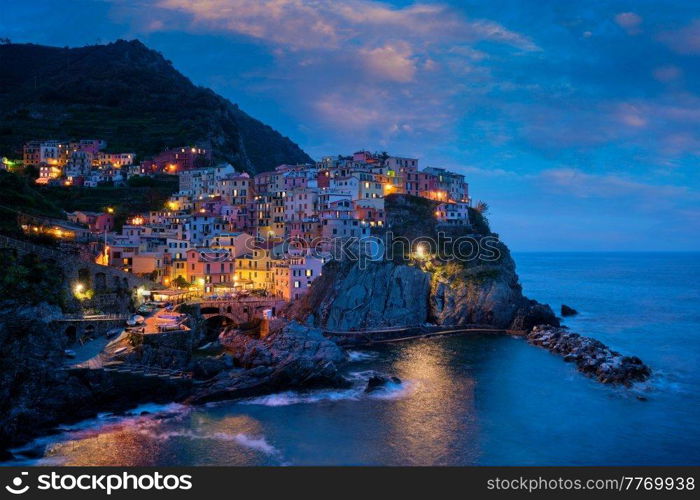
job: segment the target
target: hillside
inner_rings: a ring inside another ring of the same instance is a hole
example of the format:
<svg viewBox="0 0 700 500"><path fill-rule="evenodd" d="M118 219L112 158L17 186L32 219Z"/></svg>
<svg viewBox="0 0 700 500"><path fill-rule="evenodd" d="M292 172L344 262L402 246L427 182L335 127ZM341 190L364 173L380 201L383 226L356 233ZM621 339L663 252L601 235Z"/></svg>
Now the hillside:
<svg viewBox="0 0 700 500"><path fill-rule="evenodd" d="M102 138L108 141L108 151L134 151L141 158L156 154L168 147L197 144L211 148L217 160L226 161L252 172L268 171L281 163L297 163L311 161L310 157L289 139L240 110L238 106L208 89L196 86L178 71L159 53L148 48L140 42L119 40L113 43L75 48L63 48L26 44L0 45L0 142L0 156L21 157L21 145L27 140L46 138Z"/></svg>
<svg viewBox="0 0 700 500"><path fill-rule="evenodd" d="M44 197L28 182L27 178L0 170L0 233L16 237L22 234L17 222L17 212L57 218L65 218L63 210L54 202Z"/></svg>
<svg viewBox="0 0 700 500"><path fill-rule="evenodd" d="M23 237L17 222L17 213L58 218L65 218L65 211L102 211L109 207L115 210L115 222L119 229L129 214L160 209L171 194L177 190L177 177L164 175L149 180L141 185L136 184L120 187L103 186L94 188L38 186L31 183L29 178L0 170L0 233L15 237Z"/></svg>

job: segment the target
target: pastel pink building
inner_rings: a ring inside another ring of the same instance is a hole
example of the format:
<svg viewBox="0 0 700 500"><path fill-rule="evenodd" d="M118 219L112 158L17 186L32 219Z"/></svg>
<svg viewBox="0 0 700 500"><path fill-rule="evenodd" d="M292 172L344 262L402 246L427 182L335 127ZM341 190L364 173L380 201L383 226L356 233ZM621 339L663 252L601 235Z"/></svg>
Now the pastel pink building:
<svg viewBox="0 0 700 500"><path fill-rule="evenodd" d="M112 231L114 228L114 218L112 214L97 212L81 211L77 211L68 215L69 220L88 226L90 232L97 233L103 233L106 231Z"/></svg>
<svg viewBox="0 0 700 500"><path fill-rule="evenodd" d="M234 261L229 252L223 249L199 248L192 248L187 251L186 272L186 280L197 285L201 284L204 292L212 292L214 285L224 285L233 286L234 268Z"/></svg>

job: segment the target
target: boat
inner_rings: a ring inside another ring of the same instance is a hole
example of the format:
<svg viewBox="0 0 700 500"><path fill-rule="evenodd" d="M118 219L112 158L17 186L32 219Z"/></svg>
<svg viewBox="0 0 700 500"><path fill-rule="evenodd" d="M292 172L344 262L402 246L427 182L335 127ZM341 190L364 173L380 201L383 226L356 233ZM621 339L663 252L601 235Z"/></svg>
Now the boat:
<svg viewBox="0 0 700 500"><path fill-rule="evenodd" d="M145 318L141 315L137 314L133 314L127 321L127 325L130 326L135 326L143 324L145 322Z"/></svg>

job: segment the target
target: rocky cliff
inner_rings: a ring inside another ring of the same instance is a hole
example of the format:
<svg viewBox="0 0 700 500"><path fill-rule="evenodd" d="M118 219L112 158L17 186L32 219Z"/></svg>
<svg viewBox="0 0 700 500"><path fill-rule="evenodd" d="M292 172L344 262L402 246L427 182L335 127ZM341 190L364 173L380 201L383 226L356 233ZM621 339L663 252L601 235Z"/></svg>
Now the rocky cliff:
<svg viewBox="0 0 700 500"><path fill-rule="evenodd" d="M219 341L238 369L221 371L197 387L188 401L192 403L197 403L255 396L290 389L303 389L323 387L346 387L350 384L339 372L338 367L346 358L344 351L333 342L325 338L320 330L306 327L294 322L282 325L263 340L234 328L225 330L219 337Z"/></svg>
<svg viewBox="0 0 700 500"><path fill-rule="evenodd" d="M48 432L59 422L71 422L95 416L100 411L118 411L135 406L143 402L164 402L182 399L187 388L177 381L173 383L154 378L110 373L102 370L78 369L67 370L64 352L66 339L51 323L63 316L59 307L42 303L32 306L6 302L0 305L0 459L7 458L7 448Z"/></svg>
<svg viewBox="0 0 700 500"><path fill-rule="evenodd" d="M125 333L108 344L97 356L108 369L68 366L64 353L66 340L52 323L63 316L59 307L42 303L32 306L6 302L0 304L0 446L0 461L13 458L7 450L32 438L52 431L56 425L94 417L99 412L120 412L146 402L162 403L176 401L196 403L261 395L281 390L323 387L345 387L350 385L337 368L345 359L345 352L333 342L323 337L321 331L293 323L281 322L268 337L260 339L254 331L224 330L212 356L197 347L200 338L195 330L146 337ZM163 373L162 368L192 371L197 382L182 376L151 376L147 374Z"/></svg>
<svg viewBox="0 0 700 500"><path fill-rule="evenodd" d="M45 423L43 416L61 407L61 403L54 392L56 387L64 384L67 378L65 373L58 370L63 362L61 341L59 336L47 335L48 322L62 315L58 307L45 304L33 307L21 307L14 304L4 306L0 313L0 451L19 437L28 434Z"/></svg>
<svg viewBox="0 0 700 500"><path fill-rule="evenodd" d="M510 251L490 230L482 214L472 210L470 226L440 227L434 216L435 202L404 195L386 197L387 231L378 232L388 249L387 237L395 240L404 238L413 244L376 262L362 262L345 259L329 263L324 269L324 275L315 280L307 297L290 307L286 313L289 317L330 330L360 330L387 327L415 326L430 323L447 326L479 325L507 329L527 330L538 324L559 325L558 320L549 306L540 304L523 296ZM480 249L468 255L459 250L456 243L460 239ZM438 242L441 237L452 241L432 247L429 242ZM416 255L417 246L424 246L426 250Z"/></svg>

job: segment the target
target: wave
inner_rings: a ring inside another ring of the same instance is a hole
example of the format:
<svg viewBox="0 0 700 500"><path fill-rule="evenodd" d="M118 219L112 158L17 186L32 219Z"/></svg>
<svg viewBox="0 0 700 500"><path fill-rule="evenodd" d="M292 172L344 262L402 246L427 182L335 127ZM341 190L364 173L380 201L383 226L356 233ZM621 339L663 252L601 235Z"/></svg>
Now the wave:
<svg viewBox="0 0 700 500"><path fill-rule="evenodd" d="M373 399L392 400L402 399L414 392L417 387L416 383L409 381L398 383L390 382L385 385L368 394L368 397Z"/></svg>
<svg viewBox="0 0 700 500"><path fill-rule="evenodd" d="M352 350L347 351L348 359L351 362L356 362L372 360L376 359L378 357L378 353L374 352L358 351Z"/></svg>
<svg viewBox="0 0 700 500"><path fill-rule="evenodd" d="M695 393L695 388L687 380L683 373L675 372L668 372L661 370L655 370L647 381L634 383L631 388L633 393L651 393L666 394L671 393L683 395L690 395Z"/></svg>
<svg viewBox="0 0 700 500"><path fill-rule="evenodd" d="M346 377L354 382L354 387L347 389L332 389L308 391L287 391L239 401L238 404L247 405L256 405L274 407L337 401L358 401L364 398L393 400L404 398L414 391L418 385L410 381L404 381L399 383L391 382L369 393L365 392L366 384L369 379L377 371L367 370L368 371L349 372Z"/></svg>
<svg viewBox="0 0 700 500"><path fill-rule="evenodd" d="M352 400L359 399L363 389L356 388L344 390L320 390L312 392L304 392L288 391L254 398L240 401L239 404L248 405L258 405L274 407L281 406L287 406L297 404L301 404L316 403L326 401Z"/></svg>
<svg viewBox="0 0 700 500"><path fill-rule="evenodd" d="M137 430L138 433L149 438L159 440L167 440L175 438L182 438L194 440L212 440L219 441L234 442L244 447L272 456L279 456L281 453L273 445L269 444L264 436L253 436L243 433L234 434L223 432L215 432L211 433L203 432L198 432L191 430L178 430L158 431L151 428L145 427Z"/></svg>
<svg viewBox="0 0 700 500"><path fill-rule="evenodd" d="M273 446L268 443L264 436L260 437L252 437L242 432L232 436L232 440L243 446L263 453L267 455L276 456L280 455L280 452ZM213 436L221 440L231 440L231 435L224 433L217 433Z"/></svg>

